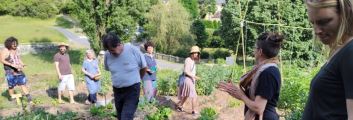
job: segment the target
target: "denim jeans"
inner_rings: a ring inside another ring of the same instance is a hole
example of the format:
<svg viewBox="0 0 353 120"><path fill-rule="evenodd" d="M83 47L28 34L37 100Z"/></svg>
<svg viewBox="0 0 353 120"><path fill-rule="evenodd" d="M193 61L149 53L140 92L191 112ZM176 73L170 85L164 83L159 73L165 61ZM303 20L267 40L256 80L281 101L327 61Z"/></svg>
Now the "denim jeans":
<svg viewBox="0 0 353 120"><path fill-rule="evenodd" d="M128 87L121 88L117 88L113 87L114 96L115 104L118 120L133 120L134 116L134 114L136 111L138 105L140 93L140 83L137 83L133 85Z"/></svg>

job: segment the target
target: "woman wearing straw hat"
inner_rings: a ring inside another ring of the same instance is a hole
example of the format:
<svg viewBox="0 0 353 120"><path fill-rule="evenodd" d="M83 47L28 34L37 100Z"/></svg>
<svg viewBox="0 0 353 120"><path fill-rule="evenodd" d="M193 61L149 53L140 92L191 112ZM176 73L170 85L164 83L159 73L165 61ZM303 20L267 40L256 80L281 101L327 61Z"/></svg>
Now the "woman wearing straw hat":
<svg viewBox="0 0 353 120"><path fill-rule="evenodd" d="M178 99L181 100L177 103L176 107L178 111L183 111L183 105L187 99L187 98L191 98L192 102L192 113L194 116L197 112L195 110L197 100L197 96L195 84L196 84L196 80L199 80L200 78L196 76L196 62L198 62L200 58L200 48L197 46L193 46L191 49L190 53L190 57L186 58L184 66L184 69L183 74L185 75L185 79L181 82L183 83L179 83L178 95Z"/></svg>

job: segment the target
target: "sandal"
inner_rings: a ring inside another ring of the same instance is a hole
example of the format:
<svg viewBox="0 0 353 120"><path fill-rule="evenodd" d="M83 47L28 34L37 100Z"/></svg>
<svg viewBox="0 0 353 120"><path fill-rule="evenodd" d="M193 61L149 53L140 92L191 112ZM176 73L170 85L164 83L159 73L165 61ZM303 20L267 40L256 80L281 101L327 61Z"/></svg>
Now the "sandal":
<svg viewBox="0 0 353 120"><path fill-rule="evenodd" d="M177 105L176 106L176 110L179 112L184 112L184 109L181 107Z"/></svg>

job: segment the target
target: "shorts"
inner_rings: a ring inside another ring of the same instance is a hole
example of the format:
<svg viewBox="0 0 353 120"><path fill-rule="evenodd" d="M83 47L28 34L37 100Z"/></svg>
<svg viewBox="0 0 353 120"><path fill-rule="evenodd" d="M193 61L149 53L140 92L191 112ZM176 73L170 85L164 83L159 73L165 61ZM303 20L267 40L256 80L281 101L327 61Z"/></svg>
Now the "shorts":
<svg viewBox="0 0 353 120"><path fill-rule="evenodd" d="M67 74L69 75L62 75L62 79L59 84L58 89L58 91L64 91L66 87L69 88L67 89L72 91L76 89L75 88L74 78L72 74Z"/></svg>
<svg viewBox="0 0 353 120"><path fill-rule="evenodd" d="M12 89L13 88L17 85L25 85L27 80L26 81L26 76L24 75L18 75L6 74L6 78L8 82L8 87Z"/></svg>

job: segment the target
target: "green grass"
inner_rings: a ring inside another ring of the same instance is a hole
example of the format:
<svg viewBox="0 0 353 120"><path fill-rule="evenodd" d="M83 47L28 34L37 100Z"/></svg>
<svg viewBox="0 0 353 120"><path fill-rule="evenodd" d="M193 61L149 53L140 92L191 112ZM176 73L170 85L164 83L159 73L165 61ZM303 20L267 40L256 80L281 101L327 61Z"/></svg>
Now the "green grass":
<svg viewBox="0 0 353 120"><path fill-rule="evenodd" d="M0 41L2 44L5 40L5 39L11 36L15 37L19 40L20 44L26 43L57 42L63 42L68 40L59 32L52 28L57 24L55 18L44 20L34 18L24 17L16 17L5 15L7 16L0 16Z"/></svg>

